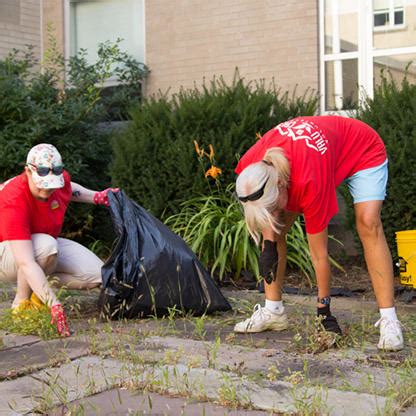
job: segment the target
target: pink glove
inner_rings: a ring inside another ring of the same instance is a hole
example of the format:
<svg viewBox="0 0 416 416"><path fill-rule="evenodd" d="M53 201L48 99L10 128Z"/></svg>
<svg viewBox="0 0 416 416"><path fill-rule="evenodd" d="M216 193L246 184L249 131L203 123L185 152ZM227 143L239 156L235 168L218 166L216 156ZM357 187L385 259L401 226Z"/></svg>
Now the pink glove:
<svg viewBox="0 0 416 416"><path fill-rule="evenodd" d="M109 206L108 195L108 191L117 192L119 191L119 188L108 188L100 192L97 192L95 193L93 198L94 204L98 205L102 205Z"/></svg>
<svg viewBox="0 0 416 416"><path fill-rule="evenodd" d="M70 336L70 333L65 313L63 309L61 304L57 304L53 306L52 305L51 312L51 324L55 325L59 334L63 337L67 337Z"/></svg>

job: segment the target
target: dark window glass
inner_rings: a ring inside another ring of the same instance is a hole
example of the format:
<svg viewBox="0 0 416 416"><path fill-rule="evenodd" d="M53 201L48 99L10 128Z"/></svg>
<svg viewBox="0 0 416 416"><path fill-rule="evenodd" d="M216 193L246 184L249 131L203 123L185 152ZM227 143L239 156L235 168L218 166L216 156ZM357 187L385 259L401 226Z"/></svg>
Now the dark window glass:
<svg viewBox="0 0 416 416"><path fill-rule="evenodd" d="M404 14L403 10L399 11L395 11L394 14L394 24L396 25L400 25L404 23Z"/></svg>
<svg viewBox="0 0 416 416"><path fill-rule="evenodd" d="M374 26L385 26L389 21L389 14L387 13L377 13L379 14L374 14Z"/></svg>

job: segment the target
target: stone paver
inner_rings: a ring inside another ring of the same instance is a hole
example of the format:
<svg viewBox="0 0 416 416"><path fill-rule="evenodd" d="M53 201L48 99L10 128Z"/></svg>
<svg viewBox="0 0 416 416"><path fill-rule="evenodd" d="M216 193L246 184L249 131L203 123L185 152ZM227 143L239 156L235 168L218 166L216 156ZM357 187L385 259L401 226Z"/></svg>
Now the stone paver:
<svg viewBox="0 0 416 416"><path fill-rule="evenodd" d="M209 416L270 416L270 412L256 410L242 409L230 409L223 406L213 404L209 402L196 402L192 399L164 395L150 392L146 393L138 392L133 392L126 389L113 389L72 403L69 407L61 407L50 412L49 416L61 416L69 410L75 409L82 410L83 416L101 416L137 414L145 416L149 415L186 416L202 415Z"/></svg>
<svg viewBox="0 0 416 416"><path fill-rule="evenodd" d="M371 332L355 347L332 349L318 354L304 352L295 345L294 336L314 309L314 297L286 295L286 302L291 328L281 333L272 332L249 335L234 335L231 330L235 321L242 318L236 311L208 318L202 332L193 319L153 319L125 322L100 322L72 319L71 323L76 335L70 338L45 341L33 336L21 336L0 332L0 415L43 413L53 415L63 414L110 415L142 414L173 415L242 415L249 416L313 412L324 415L380 415L393 410L396 404L387 393L394 386L405 386L416 378L394 370L406 362L414 366L415 358L414 336L403 351L396 353L379 353L375 347L376 331ZM335 300L337 314L344 323L356 319L358 323L363 315L371 323L372 315L377 309L373 302L345 298ZM263 295L255 291L224 291L228 297L246 299L243 312L248 313L248 307L261 300ZM94 293L84 297L80 294L81 315L98 316L94 307ZM416 305L399 305L399 313L414 314ZM409 416L416 413L416 408L408 408L397 414ZM77 298L73 295L70 303L77 304Z"/></svg>

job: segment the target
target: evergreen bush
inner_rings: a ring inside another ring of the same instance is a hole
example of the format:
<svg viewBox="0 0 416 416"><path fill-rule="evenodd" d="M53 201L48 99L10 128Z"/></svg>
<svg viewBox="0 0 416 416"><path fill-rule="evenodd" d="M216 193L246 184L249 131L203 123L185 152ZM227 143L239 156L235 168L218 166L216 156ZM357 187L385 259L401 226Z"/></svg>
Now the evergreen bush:
<svg viewBox="0 0 416 416"><path fill-rule="evenodd" d="M375 88L374 99L367 99L366 103L358 112L358 118L372 127L379 133L386 146L389 162L389 179L387 189L387 197L384 203L382 214L383 223L389 245L394 256L396 252L395 231L408 230L416 228L416 134L416 85L411 83L406 76L400 83L396 81L388 74L384 74L380 84ZM353 217L352 204L347 204L350 222L351 224Z"/></svg>
<svg viewBox="0 0 416 416"><path fill-rule="evenodd" d="M207 149L210 143L217 149L219 156L217 161L223 171L222 180L225 185L235 180L234 170L238 156L242 154L254 143L256 134L262 134L282 121L301 115L311 115L316 112L318 98L311 90L298 98L295 94L283 93L274 86L266 87L264 82L246 82L236 73L233 81L229 86L222 78L214 79L200 89L183 90L169 98L165 94L150 98L131 112L132 120L128 128L113 139L114 161L112 167L112 176L115 183L156 216L161 217L177 213L180 203L204 192L204 179L198 175L198 166L194 156L194 139Z"/></svg>

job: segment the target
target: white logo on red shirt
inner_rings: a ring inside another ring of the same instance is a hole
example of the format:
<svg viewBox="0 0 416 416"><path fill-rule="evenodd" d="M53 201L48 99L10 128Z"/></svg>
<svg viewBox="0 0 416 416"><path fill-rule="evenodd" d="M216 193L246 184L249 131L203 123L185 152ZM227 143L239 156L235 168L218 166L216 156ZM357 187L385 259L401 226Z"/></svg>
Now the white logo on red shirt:
<svg viewBox="0 0 416 416"><path fill-rule="evenodd" d="M328 150L327 145L328 141L318 127L312 123L307 121L301 120L293 120L282 123L275 127L281 135L290 137L294 141L301 140L305 140L305 144L310 148L318 152L322 155Z"/></svg>

